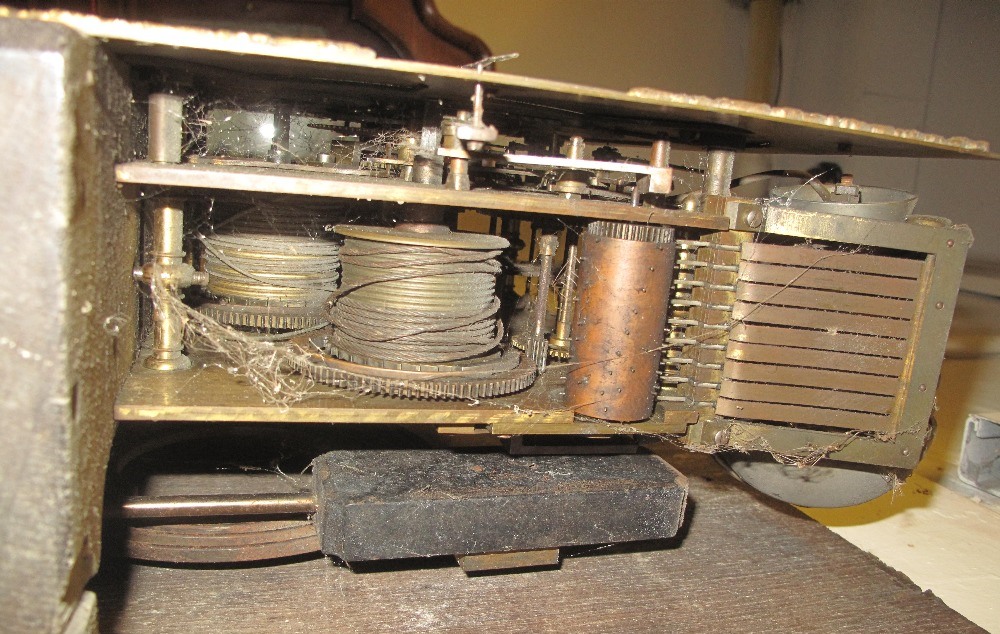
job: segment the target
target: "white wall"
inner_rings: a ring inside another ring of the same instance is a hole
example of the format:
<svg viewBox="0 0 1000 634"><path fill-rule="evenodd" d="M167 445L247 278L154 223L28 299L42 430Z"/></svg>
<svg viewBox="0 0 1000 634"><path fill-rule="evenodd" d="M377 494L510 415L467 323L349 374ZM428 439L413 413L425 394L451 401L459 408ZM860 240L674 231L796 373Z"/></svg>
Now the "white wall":
<svg viewBox="0 0 1000 634"><path fill-rule="evenodd" d="M996 0L797 0L784 9L781 104L925 131L987 140L1000 152L1000 3ZM521 58L500 67L507 72L620 89L643 86L714 96L744 97L750 20L742 2L725 0L437 0L443 16L486 40L495 53L520 52ZM946 216L971 226L977 237L971 257L1000 261L1000 232L995 216L1000 196L1000 163L958 160L918 160L845 157L837 160L862 183L916 191L920 197L917 213ZM777 157L773 167L809 167L820 157Z"/></svg>
<svg viewBox="0 0 1000 634"><path fill-rule="evenodd" d="M995 151L1000 151L1000 13L1000 4L994 0L804 0L786 6L784 30L784 83L780 100L782 104L948 135L961 135L990 141ZM1000 162L954 160L847 158L838 161L861 182L909 190L919 194L918 213L944 216L971 226L976 238L970 257L1000 261L1000 232L996 216L1000 209ZM799 157L789 162L804 166L814 159Z"/></svg>
<svg viewBox="0 0 1000 634"><path fill-rule="evenodd" d="M442 16L485 40L495 54L518 52L521 58L501 65L499 71L623 90L643 86L715 96L741 96L744 91L744 73L749 21L748 11L728 0L436 0Z"/></svg>

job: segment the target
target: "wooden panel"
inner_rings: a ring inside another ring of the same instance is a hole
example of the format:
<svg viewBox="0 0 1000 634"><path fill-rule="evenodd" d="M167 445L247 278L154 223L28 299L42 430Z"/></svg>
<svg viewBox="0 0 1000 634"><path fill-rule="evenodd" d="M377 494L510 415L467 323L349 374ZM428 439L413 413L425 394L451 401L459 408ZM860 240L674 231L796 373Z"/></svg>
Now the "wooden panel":
<svg viewBox="0 0 1000 634"><path fill-rule="evenodd" d="M761 402L771 404L775 403L864 412L876 414L887 414L891 412L895 398L890 397L804 387L773 385L758 383L747 383L728 379L722 381L720 396L736 400Z"/></svg>
<svg viewBox="0 0 1000 634"><path fill-rule="evenodd" d="M819 269L750 262L744 262L740 264L739 280L779 285L840 291L851 293L910 299L914 299L919 291L919 282L915 280Z"/></svg>
<svg viewBox="0 0 1000 634"><path fill-rule="evenodd" d="M908 345L906 341L878 337L804 330L761 325L737 324L730 331L730 342L750 342L780 346L789 346L797 348L805 348L901 358L905 356ZM822 365L804 361L793 365L815 365L819 367L839 368L839 365ZM875 373L897 375L902 369L891 372L876 371ZM843 355L844 360L855 359L854 355ZM803 351L796 350L794 354L807 354ZM823 359L823 355L812 355ZM857 371L865 372L869 370L858 369ZM852 369L849 365L842 369Z"/></svg>
<svg viewBox="0 0 1000 634"><path fill-rule="evenodd" d="M897 377L902 373L905 361L896 358L869 356L848 353L785 347L781 346L744 343L731 340L727 349L727 358L732 360L791 366L802 366L821 369L836 370ZM783 330L776 328L772 330Z"/></svg>
<svg viewBox="0 0 1000 634"><path fill-rule="evenodd" d="M736 299L750 302L838 311L859 314L911 319L915 311L915 302L907 300L860 295L776 285L757 284L745 282L738 285Z"/></svg>
<svg viewBox="0 0 1000 634"><path fill-rule="evenodd" d="M808 247L792 247L781 245L754 243L743 243L742 258L751 261L862 273L869 273L878 275L918 279L922 270L923 260L816 249Z"/></svg>
<svg viewBox="0 0 1000 634"><path fill-rule="evenodd" d="M833 312L793 308L786 308L740 302L735 302L732 317L735 320L811 328L833 332L844 332L873 335L903 339L909 336L912 326L910 321Z"/></svg>
<svg viewBox="0 0 1000 634"><path fill-rule="evenodd" d="M822 409L802 406L741 401L720 397L716 407L717 414L728 417L752 420L764 420L843 428L864 431L887 431L891 423L891 417L877 414Z"/></svg>
<svg viewBox="0 0 1000 634"><path fill-rule="evenodd" d="M813 387L836 390L843 390L891 396L897 393L899 386L898 378L810 368L731 361L724 366L724 376L732 380Z"/></svg>
<svg viewBox="0 0 1000 634"><path fill-rule="evenodd" d="M323 558L284 562L272 566L174 567L111 561L102 564L102 575L96 583L102 632L245 632L294 633L326 631L387 633L418 632L536 633L581 631L690 634L708 632L770 633L775 632L945 632L956 634L982 632L935 597L787 504L768 499L732 478L708 455L677 452L666 457L688 477L691 502L685 536L658 543L564 549L561 569L468 577L452 562L439 559L384 564L365 575ZM657 598L638 602L635 597Z"/></svg>

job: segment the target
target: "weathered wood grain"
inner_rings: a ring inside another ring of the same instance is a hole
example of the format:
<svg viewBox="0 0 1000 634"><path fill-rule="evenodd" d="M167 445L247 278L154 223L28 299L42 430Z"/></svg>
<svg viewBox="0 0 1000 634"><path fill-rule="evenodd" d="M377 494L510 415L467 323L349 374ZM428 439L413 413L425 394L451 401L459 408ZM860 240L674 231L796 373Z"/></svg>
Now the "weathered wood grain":
<svg viewBox="0 0 1000 634"><path fill-rule="evenodd" d="M741 487L706 456L680 453L667 458L690 478L692 508L683 539L621 547L579 549L565 554L561 569L516 574L468 577L451 561L438 559L389 565L359 575L323 558L273 566L220 569L178 569L138 565L107 567L98 585L103 632L577 632L823 632L920 631L975 632L982 631L929 594L789 506L774 502Z"/></svg>

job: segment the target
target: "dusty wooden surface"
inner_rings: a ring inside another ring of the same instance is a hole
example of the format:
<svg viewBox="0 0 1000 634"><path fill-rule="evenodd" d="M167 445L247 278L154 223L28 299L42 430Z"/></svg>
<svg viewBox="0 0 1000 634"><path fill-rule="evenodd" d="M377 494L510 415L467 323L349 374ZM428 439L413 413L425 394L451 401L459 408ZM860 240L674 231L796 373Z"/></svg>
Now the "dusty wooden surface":
<svg viewBox="0 0 1000 634"><path fill-rule="evenodd" d="M660 632L873 632L978 632L983 631L901 576L792 508L743 489L703 455L672 455L669 460L690 478L691 506L683 539L623 547L579 549L565 553L561 569L517 574L468 577L451 561L438 559L386 566L358 574L326 559L316 558L276 566L217 569L176 569L143 565L106 566L98 587L103 632L408 632L412 631L539 632L597 631Z"/></svg>

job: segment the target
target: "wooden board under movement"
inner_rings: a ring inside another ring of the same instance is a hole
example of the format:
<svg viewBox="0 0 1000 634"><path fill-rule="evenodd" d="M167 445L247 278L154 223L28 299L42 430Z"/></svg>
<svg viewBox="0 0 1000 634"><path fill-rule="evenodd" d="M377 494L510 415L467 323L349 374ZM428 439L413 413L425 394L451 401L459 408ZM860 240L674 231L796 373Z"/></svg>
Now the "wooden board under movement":
<svg viewBox="0 0 1000 634"><path fill-rule="evenodd" d="M365 632L454 631L463 632L562 632L587 631L670 632L832 632L893 631L979 632L983 631L902 576L787 505L767 499L740 486L706 455L678 454L667 458L690 478L689 516L681 539L611 548L593 547L565 552L561 569L515 574L468 577L449 559L431 559L384 565L357 574L331 561L318 558L272 566L185 569L107 562L97 585L103 632L301 632L320 631Z"/></svg>

